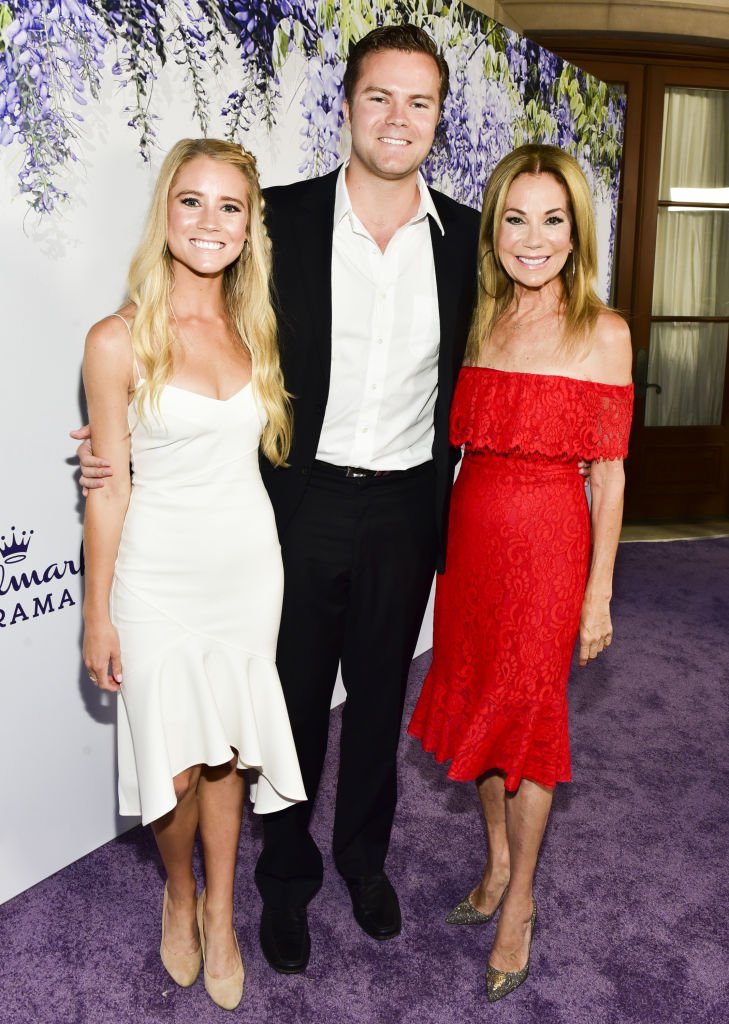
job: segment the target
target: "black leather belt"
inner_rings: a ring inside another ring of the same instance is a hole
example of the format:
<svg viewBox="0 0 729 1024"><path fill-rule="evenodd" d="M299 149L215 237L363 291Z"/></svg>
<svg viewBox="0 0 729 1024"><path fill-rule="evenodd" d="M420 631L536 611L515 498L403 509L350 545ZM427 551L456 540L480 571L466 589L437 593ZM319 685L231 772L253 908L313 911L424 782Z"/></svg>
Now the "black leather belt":
<svg viewBox="0 0 729 1024"><path fill-rule="evenodd" d="M346 466L348 467L343 467L345 476L349 478L372 478L387 477L392 475L393 471L381 471L358 467Z"/></svg>
<svg viewBox="0 0 729 1024"><path fill-rule="evenodd" d="M344 466L335 465L319 460L315 460L314 466L328 471L332 471L347 478L353 479L374 478L379 478L399 476L410 474L417 470L421 470L424 466L420 465L406 469L390 470L376 470L362 467Z"/></svg>

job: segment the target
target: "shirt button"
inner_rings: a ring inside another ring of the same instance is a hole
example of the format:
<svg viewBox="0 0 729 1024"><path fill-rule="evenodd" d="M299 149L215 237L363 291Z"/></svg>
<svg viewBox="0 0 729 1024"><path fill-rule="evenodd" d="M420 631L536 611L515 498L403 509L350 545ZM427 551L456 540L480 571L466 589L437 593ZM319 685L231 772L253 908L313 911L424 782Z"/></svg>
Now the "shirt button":
<svg viewBox="0 0 729 1024"><path fill-rule="evenodd" d="M384 344L383 343L383 338L381 337L380 336L377 340L378 345Z"/></svg>
<svg viewBox="0 0 729 1024"><path fill-rule="evenodd" d="M368 428L367 427L363 427L362 429L362 433L366 433L368 432Z"/></svg>

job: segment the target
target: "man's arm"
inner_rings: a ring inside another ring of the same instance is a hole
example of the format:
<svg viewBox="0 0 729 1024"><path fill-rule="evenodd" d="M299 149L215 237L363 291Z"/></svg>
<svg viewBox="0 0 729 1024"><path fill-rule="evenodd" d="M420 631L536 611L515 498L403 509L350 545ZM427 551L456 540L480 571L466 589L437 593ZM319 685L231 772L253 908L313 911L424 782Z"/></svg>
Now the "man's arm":
<svg viewBox="0 0 729 1024"><path fill-rule="evenodd" d="M113 472L110 462L93 454L91 440L91 427L87 424L70 432L70 436L82 442L78 447L76 453L79 459L81 470L80 483L84 497L87 497L90 490L104 487L104 478L113 476Z"/></svg>

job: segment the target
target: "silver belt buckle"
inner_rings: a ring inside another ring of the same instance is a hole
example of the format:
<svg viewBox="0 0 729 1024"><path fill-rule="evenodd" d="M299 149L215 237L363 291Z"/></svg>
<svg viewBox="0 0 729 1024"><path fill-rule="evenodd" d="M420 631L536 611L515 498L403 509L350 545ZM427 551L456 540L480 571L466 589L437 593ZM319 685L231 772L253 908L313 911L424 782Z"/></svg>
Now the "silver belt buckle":
<svg viewBox="0 0 729 1024"><path fill-rule="evenodd" d="M365 478L368 474L360 469L347 465L345 475L348 478Z"/></svg>

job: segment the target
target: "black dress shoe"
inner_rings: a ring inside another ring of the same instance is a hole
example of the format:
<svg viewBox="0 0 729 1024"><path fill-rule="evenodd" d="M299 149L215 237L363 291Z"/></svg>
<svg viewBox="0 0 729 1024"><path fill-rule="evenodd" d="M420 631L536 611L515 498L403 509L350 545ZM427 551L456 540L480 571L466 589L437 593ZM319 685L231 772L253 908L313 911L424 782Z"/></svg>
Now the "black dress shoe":
<svg viewBox="0 0 729 1024"><path fill-rule="evenodd" d="M291 974L303 972L308 963L310 954L310 939L306 907L281 910L275 910L263 905L259 932L261 948L270 966L280 973Z"/></svg>
<svg viewBox="0 0 729 1024"><path fill-rule="evenodd" d="M389 880L383 871L375 874L347 881L353 907L354 917L362 929L371 937L378 940L390 939L398 935L401 929L401 914L397 896Z"/></svg>

